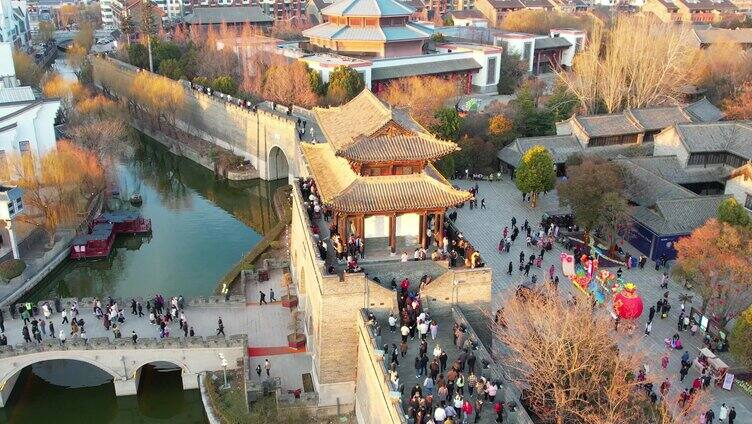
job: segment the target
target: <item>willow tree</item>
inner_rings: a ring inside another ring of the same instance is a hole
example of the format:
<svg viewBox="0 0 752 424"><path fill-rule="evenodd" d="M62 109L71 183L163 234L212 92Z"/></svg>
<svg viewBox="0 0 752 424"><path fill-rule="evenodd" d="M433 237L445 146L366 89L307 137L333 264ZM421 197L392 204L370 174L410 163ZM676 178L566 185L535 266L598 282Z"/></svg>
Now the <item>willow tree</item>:
<svg viewBox="0 0 752 424"><path fill-rule="evenodd" d="M49 245L53 245L58 228L75 223L78 212L83 212L88 200L104 188L104 173L98 158L90 152L67 141L59 141L55 149L39 157L29 153L10 158L11 179L24 190L25 212L17 216L19 221L29 223L43 229L49 238Z"/></svg>
<svg viewBox="0 0 752 424"><path fill-rule="evenodd" d="M158 127L161 129L163 120L170 126L176 136L178 135L177 128L177 118L180 111L182 111L185 105L185 92L182 86L175 82L165 77L146 72L139 72L133 80L130 89L130 95L142 110L146 111L152 118L152 122L156 121Z"/></svg>
<svg viewBox="0 0 752 424"><path fill-rule="evenodd" d="M651 16L620 16L612 28L608 29L595 25L589 35L587 47L575 57L572 70L559 72L558 77L577 97L588 112L597 113L604 109L607 113L617 112L625 108L637 108L677 101L682 87L691 82L696 48L689 42L690 30L686 25L667 25Z"/></svg>
<svg viewBox="0 0 752 424"><path fill-rule="evenodd" d="M551 153L544 146L536 145L526 151L521 160L515 172L515 182L518 189L523 193L531 193L531 205L534 209L537 203L538 193L550 191L555 187L556 179L556 167Z"/></svg>

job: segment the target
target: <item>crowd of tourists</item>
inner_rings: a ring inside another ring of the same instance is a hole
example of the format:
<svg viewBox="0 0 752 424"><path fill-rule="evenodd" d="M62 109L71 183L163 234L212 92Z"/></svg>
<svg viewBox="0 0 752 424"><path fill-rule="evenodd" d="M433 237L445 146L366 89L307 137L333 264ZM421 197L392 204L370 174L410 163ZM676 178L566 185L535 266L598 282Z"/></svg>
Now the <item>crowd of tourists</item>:
<svg viewBox="0 0 752 424"><path fill-rule="evenodd" d="M424 308L420 293L412 290L408 279L403 279L398 287L393 281L392 285L398 294L398 314L389 314L388 321L389 331L400 337L400 343L385 344L383 348L392 390L400 392L406 398L406 413L415 424L434 423L453 423L478 422L483 416L490 415L498 422L502 422L504 405L500 395L501 383L484 374L487 363L478 360L476 354L479 344L463 324L455 323L451 329L441 329L439 323ZM412 362L417 382L413 387L406 387L398 369L401 361ZM446 348L442 348L438 340L439 331L451 331L454 346L459 353L451 359ZM381 333L381 328L371 314L369 321L379 337ZM431 281L425 276L421 281L421 287Z"/></svg>
<svg viewBox="0 0 752 424"><path fill-rule="evenodd" d="M126 306L109 296L103 301L95 297L91 303L92 320L103 326L105 332L111 332L115 339L123 338L123 329L127 319L146 319L155 327L155 335L161 338L171 337L171 326L176 322L184 337L195 337L195 331L186 319L184 300L182 296L172 297L167 300L160 294L156 294L144 304L141 298L130 298L130 315L126 320ZM55 305L45 302L36 311L31 303L21 304L18 311L22 321L21 334L25 343L42 343L45 338L56 339L63 345L69 339L79 338L86 342L89 337L87 330L87 323L79 308L79 302L74 300L68 305ZM8 340L5 331L4 313L0 310L0 345L8 345ZM224 326L220 317L218 321L217 335L224 334ZM132 329L130 336L133 343L137 343L139 335ZM57 314L56 308L59 308L59 323L56 328L57 319L52 318Z"/></svg>
<svg viewBox="0 0 752 424"><path fill-rule="evenodd" d="M316 184L313 178L301 180L300 187L305 209L311 222L311 230L322 260L326 261L330 255L327 240L321 237L321 231L318 224L320 219L329 224L329 239L335 260L340 264L345 264L345 272L351 273L364 271L358 262L365 257L365 241L362 235L357 233L354 223L350 222L349 237L344 238L339 235L339 223L335 220L331 220L332 212L321 203ZM432 218L426 221L425 242L428 247L436 240L440 240L436 248L431 250L423 247L416 247L411 255L406 251L402 252L401 259L404 263L410 260L448 260L451 268L463 265L470 268L484 267L484 263L479 252L461 233L452 234L449 230L447 225L443 225L441 235L434 234L435 223ZM329 274L337 272L333 264L328 267ZM448 218L456 217L456 212ZM476 187L474 192L479 191Z"/></svg>

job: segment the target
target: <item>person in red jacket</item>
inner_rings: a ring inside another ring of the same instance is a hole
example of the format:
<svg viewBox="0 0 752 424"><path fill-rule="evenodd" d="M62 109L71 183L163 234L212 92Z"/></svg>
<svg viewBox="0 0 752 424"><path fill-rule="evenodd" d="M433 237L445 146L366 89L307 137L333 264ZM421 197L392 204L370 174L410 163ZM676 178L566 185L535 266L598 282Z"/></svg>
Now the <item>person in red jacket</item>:
<svg viewBox="0 0 752 424"><path fill-rule="evenodd" d="M470 403L468 399L465 399L462 405L463 417L463 423L465 423L469 420L473 413L473 407L471 403Z"/></svg>
<svg viewBox="0 0 752 424"><path fill-rule="evenodd" d="M494 405L494 410L497 416L496 421L498 423L502 423L503 421L503 406L501 402L497 401Z"/></svg>

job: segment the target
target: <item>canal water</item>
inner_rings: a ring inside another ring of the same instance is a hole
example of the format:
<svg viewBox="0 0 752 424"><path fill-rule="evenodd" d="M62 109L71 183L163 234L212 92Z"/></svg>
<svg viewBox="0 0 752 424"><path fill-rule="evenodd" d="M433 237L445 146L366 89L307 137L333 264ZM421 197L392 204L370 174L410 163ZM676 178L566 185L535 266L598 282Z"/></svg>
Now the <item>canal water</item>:
<svg viewBox="0 0 752 424"><path fill-rule="evenodd" d="M122 201L110 203L112 207L133 208L127 200L131 191L141 193L143 204L138 210L152 221L153 235L144 237L117 236L116 247L108 259L65 263L48 276L28 298L34 300L73 296L121 297L162 295L204 296L212 294L219 278L260 240L261 235L277 222L272 201L274 190L287 182L268 183L259 180L243 183L217 181L210 171L186 159L173 155L159 143L142 135L116 162L112 170L119 184ZM89 364L72 361L54 361L36 364L23 370L14 389L8 406L0 412L0 423L147 423L204 423L204 417L199 391L182 391L179 371L170 373L161 368L143 372L138 396L115 397L111 377Z"/></svg>
<svg viewBox="0 0 752 424"><path fill-rule="evenodd" d="M33 301L62 297L151 297L158 292L166 296L181 295L188 297L211 295L219 279L249 250L260 240L261 234L275 224L276 217L272 204L274 190L286 181L270 183L259 180L240 183L215 180L211 172L187 159L173 155L160 144L144 136L116 165L116 179L119 183L121 201L109 200L110 208L136 210L151 220L153 232L150 236L117 236L115 248L109 258L92 261L68 261L48 276L29 297ZM136 209L127 201L132 192L139 192L144 204Z"/></svg>

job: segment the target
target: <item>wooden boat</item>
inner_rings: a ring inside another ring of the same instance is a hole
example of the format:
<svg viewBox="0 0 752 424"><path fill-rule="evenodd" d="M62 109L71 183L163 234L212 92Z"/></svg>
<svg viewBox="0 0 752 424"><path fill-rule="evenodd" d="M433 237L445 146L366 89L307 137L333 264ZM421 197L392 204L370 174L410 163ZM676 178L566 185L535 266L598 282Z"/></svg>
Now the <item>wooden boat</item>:
<svg viewBox="0 0 752 424"><path fill-rule="evenodd" d="M113 230L113 225L109 223L99 223L94 225L89 233L77 236L73 241L70 254L71 259L91 259L107 257L110 253L114 244L115 234Z"/></svg>
<svg viewBox="0 0 752 424"><path fill-rule="evenodd" d="M133 193L130 197L129 202L134 206L138 207L142 205L143 201L142 196L138 193Z"/></svg>
<svg viewBox="0 0 752 424"><path fill-rule="evenodd" d="M140 234L149 233L152 231L150 219L143 218L138 212L119 211L114 212L105 212L98 216L94 221L95 224L102 223L109 223L113 225L113 232L119 234Z"/></svg>

